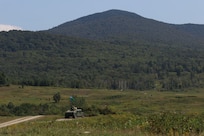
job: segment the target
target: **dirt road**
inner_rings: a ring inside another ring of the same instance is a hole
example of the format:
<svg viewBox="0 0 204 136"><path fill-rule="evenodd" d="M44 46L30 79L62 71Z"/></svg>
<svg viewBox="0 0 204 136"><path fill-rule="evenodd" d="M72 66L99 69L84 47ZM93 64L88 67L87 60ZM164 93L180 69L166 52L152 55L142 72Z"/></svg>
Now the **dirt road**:
<svg viewBox="0 0 204 136"><path fill-rule="evenodd" d="M30 116L24 117L10 121L6 122L0 124L0 128L6 127L12 125L20 123L31 120L36 119L42 117L41 115L37 116Z"/></svg>

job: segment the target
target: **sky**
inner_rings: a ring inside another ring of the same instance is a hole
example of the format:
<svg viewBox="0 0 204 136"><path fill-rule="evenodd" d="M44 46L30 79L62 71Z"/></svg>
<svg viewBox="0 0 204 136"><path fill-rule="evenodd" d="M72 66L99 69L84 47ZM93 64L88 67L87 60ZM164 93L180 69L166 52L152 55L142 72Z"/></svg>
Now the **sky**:
<svg viewBox="0 0 204 136"><path fill-rule="evenodd" d="M135 13L147 18L149 18L160 21L173 24L183 24L187 23L200 24L204 24L204 15L203 17L204 10L203 6L204 4L204 0L0 0L0 24L20 27L24 30L36 31L41 30L46 30L54 27L66 22L74 20L83 16L105 11L112 9L118 9L127 11Z"/></svg>

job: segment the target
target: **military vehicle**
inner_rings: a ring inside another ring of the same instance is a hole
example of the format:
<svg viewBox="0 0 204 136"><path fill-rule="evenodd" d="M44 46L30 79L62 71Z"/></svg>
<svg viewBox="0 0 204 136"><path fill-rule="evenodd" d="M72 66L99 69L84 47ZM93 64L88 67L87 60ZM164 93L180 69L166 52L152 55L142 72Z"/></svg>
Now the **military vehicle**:
<svg viewBox="0 0 204 136"><path fill-rule="evenodd" d="M73 108L70 109L72 110L67 110L65 113L65 118L71 118L84 117L84 113L83 113L82 109L75 107Z"/></svg>

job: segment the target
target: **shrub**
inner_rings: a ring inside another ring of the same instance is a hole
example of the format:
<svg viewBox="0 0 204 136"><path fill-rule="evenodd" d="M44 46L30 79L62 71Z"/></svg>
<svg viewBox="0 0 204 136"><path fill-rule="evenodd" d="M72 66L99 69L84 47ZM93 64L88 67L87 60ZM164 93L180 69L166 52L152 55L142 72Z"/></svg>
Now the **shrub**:
<svg viewBox="0 0 204 136"><path fill-rule="evenodd" d="M7 116L14 115L19 116L36 115L47 115L60 114L64 113L65 109L65 107L60 107L60 106L53 103L49 104L45 103L47 104L41 104L37 105L28 103L22 103L21 105L17 106L16 106L11 102L10 101L7 105L3 104L5 105L0 105L0 116Z"/></svg>
<svg viewBox="0 0 204 136"><path fill-rule="evenodd" d="M61 97L60 93L59 92L53 95L53 100L56 102L54 103L58 103L60 101Z"/></svg>

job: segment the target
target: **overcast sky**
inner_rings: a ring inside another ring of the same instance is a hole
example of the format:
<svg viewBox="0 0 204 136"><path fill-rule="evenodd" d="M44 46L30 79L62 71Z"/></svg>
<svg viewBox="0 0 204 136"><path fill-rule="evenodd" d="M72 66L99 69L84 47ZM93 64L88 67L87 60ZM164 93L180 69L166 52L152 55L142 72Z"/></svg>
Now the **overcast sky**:
<svg viewBox="0 0 204 136"><path fill-rule="evenodd" d="M204 0L0 0L0 24L6 24L20 27L25 30L31 30L35 31L48 29L61 24L78 18L87 15L108 10L113 9L118 9L133 12L142 16L164 22L176 24L193 23L200 24L204 24Z"/></svg>

